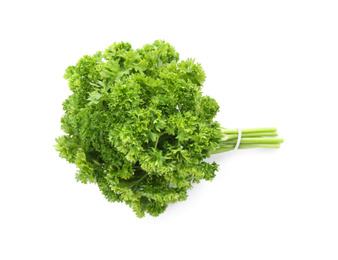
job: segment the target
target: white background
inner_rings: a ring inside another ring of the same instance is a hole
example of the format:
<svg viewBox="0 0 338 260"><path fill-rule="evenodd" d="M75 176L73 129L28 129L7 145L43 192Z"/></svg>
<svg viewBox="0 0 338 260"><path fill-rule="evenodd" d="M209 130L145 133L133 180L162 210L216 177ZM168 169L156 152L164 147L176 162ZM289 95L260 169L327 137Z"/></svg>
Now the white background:
<svg viewBox="0 0 338 260"><path fill-rule="evenodd" d="M1 108L0 259L260 259L338 259L338 178L337 153L338 19L338 1L286 1L70 1L2 1L0 5ZM157 39L163 39L175 46L182 59L192 57L201 63L207 74L204 93L215 98L222 108L216 119L227 128L275 126L285 141L280 150L252 150L231 152L209 158L220 164L220 170L213 182L202 182L190 191L188 200L171 206L161 216L138 219L127 205L108 203L95 185L83 185L74 180L75 166L59 158L53 147L55 137L61 135L60 120L63 113L61 103L71 94L63 77L65 68L76 63L81 56L103 50L114 42L127 41L136 49Z"/></svg>

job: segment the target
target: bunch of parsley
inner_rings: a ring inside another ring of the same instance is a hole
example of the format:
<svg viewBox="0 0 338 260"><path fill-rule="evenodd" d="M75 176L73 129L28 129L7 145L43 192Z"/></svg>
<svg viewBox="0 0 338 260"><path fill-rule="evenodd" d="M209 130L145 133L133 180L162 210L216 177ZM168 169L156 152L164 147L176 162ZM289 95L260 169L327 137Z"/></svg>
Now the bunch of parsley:
<svg viewBox="0 0 338 260"><path fill-rule="evenodd" d="M143 217L147 212L154 217L165 211L169 203L186 200L188 188L203 179L209 181L213 179L218 168L218 164L205 162L204 159L215 153L232 150L236 143L237 131L221 128L219 123L213 120L220 107L213 98L202 95L201 89L206 77L201 65L190 59L179 61L179 55L169 43L157 39L153 44L148 44L134 51L129 43L115 43L102 52L81 58L74 67L69 65L64 76L73 94L63 102L64 115L61 119L62 130L67 134L57 138L55 147L61 157L77 165L76 179L83 183L96 183L109 202L124 202L131 207L138 217ZM282 140L263 136L276 136L274 128L244 129L240 148L267 147L277 148Z"/></svg>

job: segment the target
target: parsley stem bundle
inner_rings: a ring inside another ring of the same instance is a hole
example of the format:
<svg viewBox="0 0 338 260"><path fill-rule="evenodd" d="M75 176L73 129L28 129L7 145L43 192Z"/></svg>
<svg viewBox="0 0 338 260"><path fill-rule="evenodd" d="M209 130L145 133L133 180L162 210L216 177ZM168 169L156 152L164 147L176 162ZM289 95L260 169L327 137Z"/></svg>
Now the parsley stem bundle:
<svg viewBox="0 0 338 260"><path fill-rule="evenodd" d="M241 134L240 144L238 148L239 149L264 148L280 148L280 144L284 141L282 138L275 138L273 137L278 136L276 128L270 128L267 127L263 128L253 128L241 129L242 135ZM230 151L234 149L236 145L238 138L238 129L228 129L222 128L221 133L222 131L222 138L220 146L216 150L211 153L214 154Z"/></svg>

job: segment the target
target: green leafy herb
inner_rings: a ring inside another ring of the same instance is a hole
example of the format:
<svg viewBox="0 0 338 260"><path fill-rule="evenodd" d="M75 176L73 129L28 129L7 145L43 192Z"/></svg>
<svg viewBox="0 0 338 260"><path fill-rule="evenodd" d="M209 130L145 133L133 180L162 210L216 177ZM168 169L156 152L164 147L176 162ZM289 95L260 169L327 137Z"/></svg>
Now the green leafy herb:
<svg viewBox="0 0 338 260"><path fill-rule="evenodd" d="M102 52L98 52L91 56L87 55L80 59L75 66L69 66L64 76L73 94L63 102L64 115L61 120L63 131L67 134L57 138L55 147L61 157L77 166L76 180L85 183L96 183L109 202L124 202L132 208L138 217L143 217L147 212L154 217L165 211L169 203L186 200L188 189L192 188L192 183L199 183L202 179L210 181L215 177L215 173L218 169L218 164L205 162L204 159L215 153L233 150L237 141L237 130L222 129L219 123L213 120L220 107L213 98L202 95L201 89L206 77L201 65L193 60L179 61L179 55L169 43L157 39L153 44L148 44L134 51L129 43L115 43ZM277 148L282 139L268 137L276 135L275 128L263 128L259 129L243 129L243 136L239 149L259 147Z"/></svg>

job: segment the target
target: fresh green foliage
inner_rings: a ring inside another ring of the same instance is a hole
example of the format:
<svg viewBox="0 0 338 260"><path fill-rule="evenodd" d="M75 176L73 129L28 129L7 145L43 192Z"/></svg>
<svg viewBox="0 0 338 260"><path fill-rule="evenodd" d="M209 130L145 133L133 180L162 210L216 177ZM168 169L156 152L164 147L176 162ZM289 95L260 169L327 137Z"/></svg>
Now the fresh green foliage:
<svg viewBox="0 0 338 260"><path fill-rule="evenodd" d="M69 87L73 94L63 103L64 115L61 120L63 131L67 134L57 138L55 146L61 157L77 166L76 180L85 183L96 183L109 202L124 202L132 208L138 217L143 217L147 212L154 217L165 211L168 204L186 200L187 190L191 188L193 183L197 183L204 179L209 181L213 179L218 168L216 163L208 163L203 160L219 148L224 135L219 124L213 120L219 109L217 102L212 98L202 95L201 89L206 77L201 65L190 59L179 61L179 55L171 45L159 39L152 44L148 44L134 51L129 43L115 43L102 52L81 58L75 66L69 66L64 77L68 80Z"/></svg>
<svg viewBox="0 0 338 260"><path fill-rule="evenodd" d="M134 51L129 43L115 43L102 52L81 58L75 66L68 66L65 76L73 93L63 102L64 115L61 119L62 130L67 134L57 138L55 147L61 157L77 166L76 180L83 183L96 183L109 202L124 202L132 208L138 217L143 217L147 213L155 217L166 210L168 204L186 200L188 189L192 188L192 183L198 183L202 180L212 181L219 166L214 162L209 164L203 160L213 154L233 150L238 140L238 129L225 129L213 120L220 107L213 98L202 95L201 89L206 77L201 65L190 59L179 61L179 55L171 45L158 39L152 44L148 44ZM272 137L278 136L275 128L251 128L242 130L239 149L260 148L278 148L284 139Z"/></svg>

